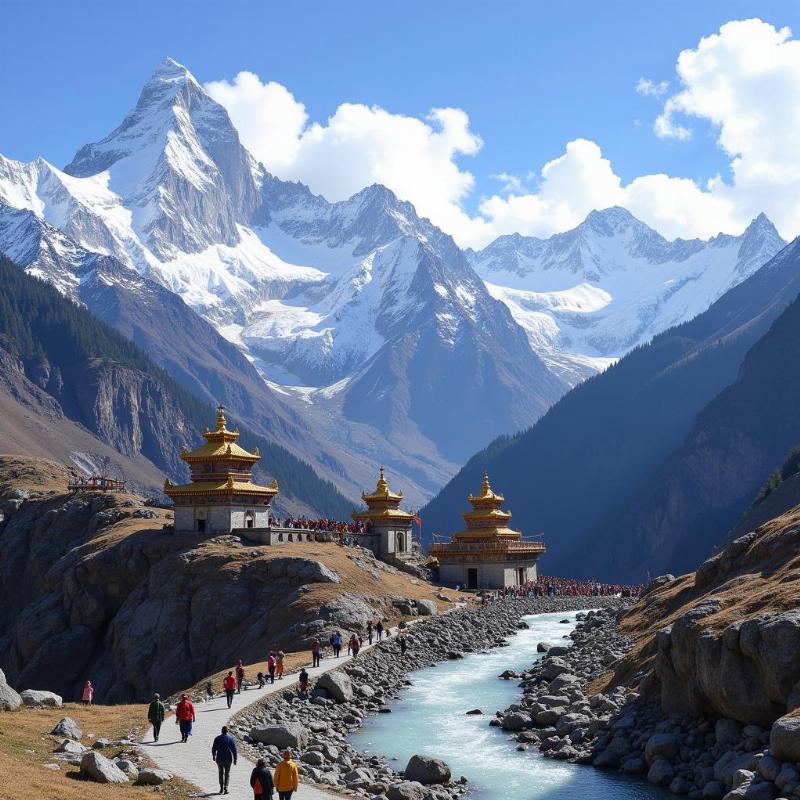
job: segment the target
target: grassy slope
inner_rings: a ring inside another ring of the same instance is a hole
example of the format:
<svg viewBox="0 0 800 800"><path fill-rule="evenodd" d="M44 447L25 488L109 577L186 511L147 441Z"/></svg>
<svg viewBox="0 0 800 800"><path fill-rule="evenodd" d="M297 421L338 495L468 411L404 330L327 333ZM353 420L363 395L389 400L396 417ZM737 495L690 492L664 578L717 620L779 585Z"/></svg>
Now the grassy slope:
<svg viewBox="0 0 800 800"><path fill-rule="evenodd" d="M58 772L43 768L45 763L55 763L51 756L60 739L48 734L64 715L75 719L84 733L83 743L89 747L92 740L86 734L93 734L94 738L116 739L129 734L134 727L144 728L147 710L142 706L121 705L84 707L77 704L66 704L62 709L21 709L15 712L0 714L0 800L118 800L122 797L137 798L153 797L153 787L121 786L104 785L81 779L78 768L62 763ZM192 796L193 787L179 780L172 782L162 794L174 800L183 800ZM108 748L102 752L108 757L114 757L120 752L119 748Z"/></svg>

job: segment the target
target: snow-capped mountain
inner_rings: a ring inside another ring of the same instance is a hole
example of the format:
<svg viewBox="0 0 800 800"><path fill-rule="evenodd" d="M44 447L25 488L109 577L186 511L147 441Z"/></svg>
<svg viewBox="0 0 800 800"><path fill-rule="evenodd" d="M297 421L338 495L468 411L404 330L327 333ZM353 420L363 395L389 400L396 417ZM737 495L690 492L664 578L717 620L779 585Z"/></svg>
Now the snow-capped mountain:
<svg viewBox="0 0 800 800"><path fill-rule="evenodd" d="M370 186L343 202L331 203L302 185L275 179L245 150L227 114L181 65L168 58L145 85L134 110L102 141L82 147L62 171L42 159L23 164L0 156L0 201L27 214L0 209L0 250L103 316L150 351L161 365L202 392L228 397L257 428L275 436L352 494L375 464L385 460L415 503L439 488L467 456L497 436L531 425L565 390L662 329L693 316L768 260L783 243L767 219L760 216L741 237L719 236L709 241L669 242L619 208L593 213L576 229L544 241L516 235L501 238L479 253L463 253L450 238L383 186ZM163 292L175 294L244 354L236 376L236 358ZM161 317L181 313L181 338L170 344ZM207 348L214 351L213 370L203 361ZM254 388L255 367L267 387Z"/></svg>
<svg viewBox="0 0 800 800"><path fill-rule="evenodd" d="M480 252L469 252L470 260L495 298L502 300L527 333L532 346L549 367L573 384L661 332L698 315L729 289L743 281L786 245L769 220L762 214L739 236L719 235L707 241L697 239L669 241L620 207L591 212L585 221L572 230L544 240L515 234L501 237Z"/></svg>
<svg viewBox="0 0 800 800"><path fill-rule="evenodd" d="M175 293L242 350L299 419L326 437L326 445L307 454L310 461L341 473L356 459L371 467L386 460L414 503L434 491L474 449L499 435L531 424L567 387L543 365L504 305L490 294L453 241L382 186L373 186L340 203L329 203L303 186L275 179L245 151L224 109L213 101L185 68L168 59L146 84L134 110L102 141L82 147L63 171L41 159L25 164L0 157L0 199L17 208L26 209L64 233L65 240L54 245L69 261L69 245L106 257ZM73 296L82 278L77 252L73 269L57 265L40 252L29 266ZM8 253L23 246L8 227L1 246Z"/></svg>

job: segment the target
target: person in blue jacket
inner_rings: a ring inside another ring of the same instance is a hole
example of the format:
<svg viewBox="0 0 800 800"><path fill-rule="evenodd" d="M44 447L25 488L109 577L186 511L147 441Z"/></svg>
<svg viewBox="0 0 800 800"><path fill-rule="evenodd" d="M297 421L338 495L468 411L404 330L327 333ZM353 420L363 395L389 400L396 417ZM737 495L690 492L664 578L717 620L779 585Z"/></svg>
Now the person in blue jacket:
<svg viewBox="0 0 800 800"><path fill-rule="evenodd" d="M228 794L228 787L229 783L231 766L236 764L238 757L236 742L234 738L229 734L227 726L223 726L221 730L221 734L215 738L212 747L212 759L216 762L219 772L220 794Z"/></svg>

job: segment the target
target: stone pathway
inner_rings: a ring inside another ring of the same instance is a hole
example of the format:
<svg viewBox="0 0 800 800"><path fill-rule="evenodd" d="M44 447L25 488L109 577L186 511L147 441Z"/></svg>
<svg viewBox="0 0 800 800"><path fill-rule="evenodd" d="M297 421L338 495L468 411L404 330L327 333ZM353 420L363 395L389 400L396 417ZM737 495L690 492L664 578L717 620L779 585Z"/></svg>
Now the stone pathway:
<svg viewBox="0 0 800 800"><path fill-rule="evenodd" d="M299 673L291 673L262 689L250 688L234 696L232 708L228 710L225 695L217 697L207 703L195 703L197 718L192 735L186 744L181 743L179 729L172 714L162 724L160 742L154 742L152 728L148 729L141 744L143 750L159 769L163 769L195 785L207 796L219 795L218 769L210 756L213 740L234 715L268 695L296 685ZM241 747L237 765L232 767L229 789L231 800L249 800L253 795L248 781L254 764L242 755ZM302 783L298 792L293 795L293 800L341 800L341 796ZM322 659L321 666L316 668L306 667L311 679L315 678L348 662L353 657L342 654L338 659L333 657ZM392 638L398 634L396 627L392 632ZM362 652L371 646L365 643Z"/></svg>

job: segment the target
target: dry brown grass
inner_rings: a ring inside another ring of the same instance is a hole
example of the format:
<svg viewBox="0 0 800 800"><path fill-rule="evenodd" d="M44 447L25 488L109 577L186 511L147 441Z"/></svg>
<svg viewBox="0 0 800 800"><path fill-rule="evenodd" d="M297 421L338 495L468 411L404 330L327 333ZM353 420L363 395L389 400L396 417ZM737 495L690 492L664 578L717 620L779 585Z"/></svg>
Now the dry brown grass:
<svg viewBox="0 0 800 800"><path fill-rule="evenodd" d="M112 739L121 738L137 726L142 729L146 723L146 707L137 705L101 706L84 707L76 704L65 704L62 709L24 709L0 714L0 800L117 800L124 796L135 798L153 797L154 787L122 786L104 785L81 779L78 768L61 763L61 770L57 772L44 768L44 763L57 763L50 756L60 740L48 734L62 717L69 716L76 720L84 733L83 744L91 745L87 734ZM198 790L181 781L176 780L158 790L160 795L175 800L183 800ZM104 756L115 757L121 750L110 748L103 751Z"/></svg>

